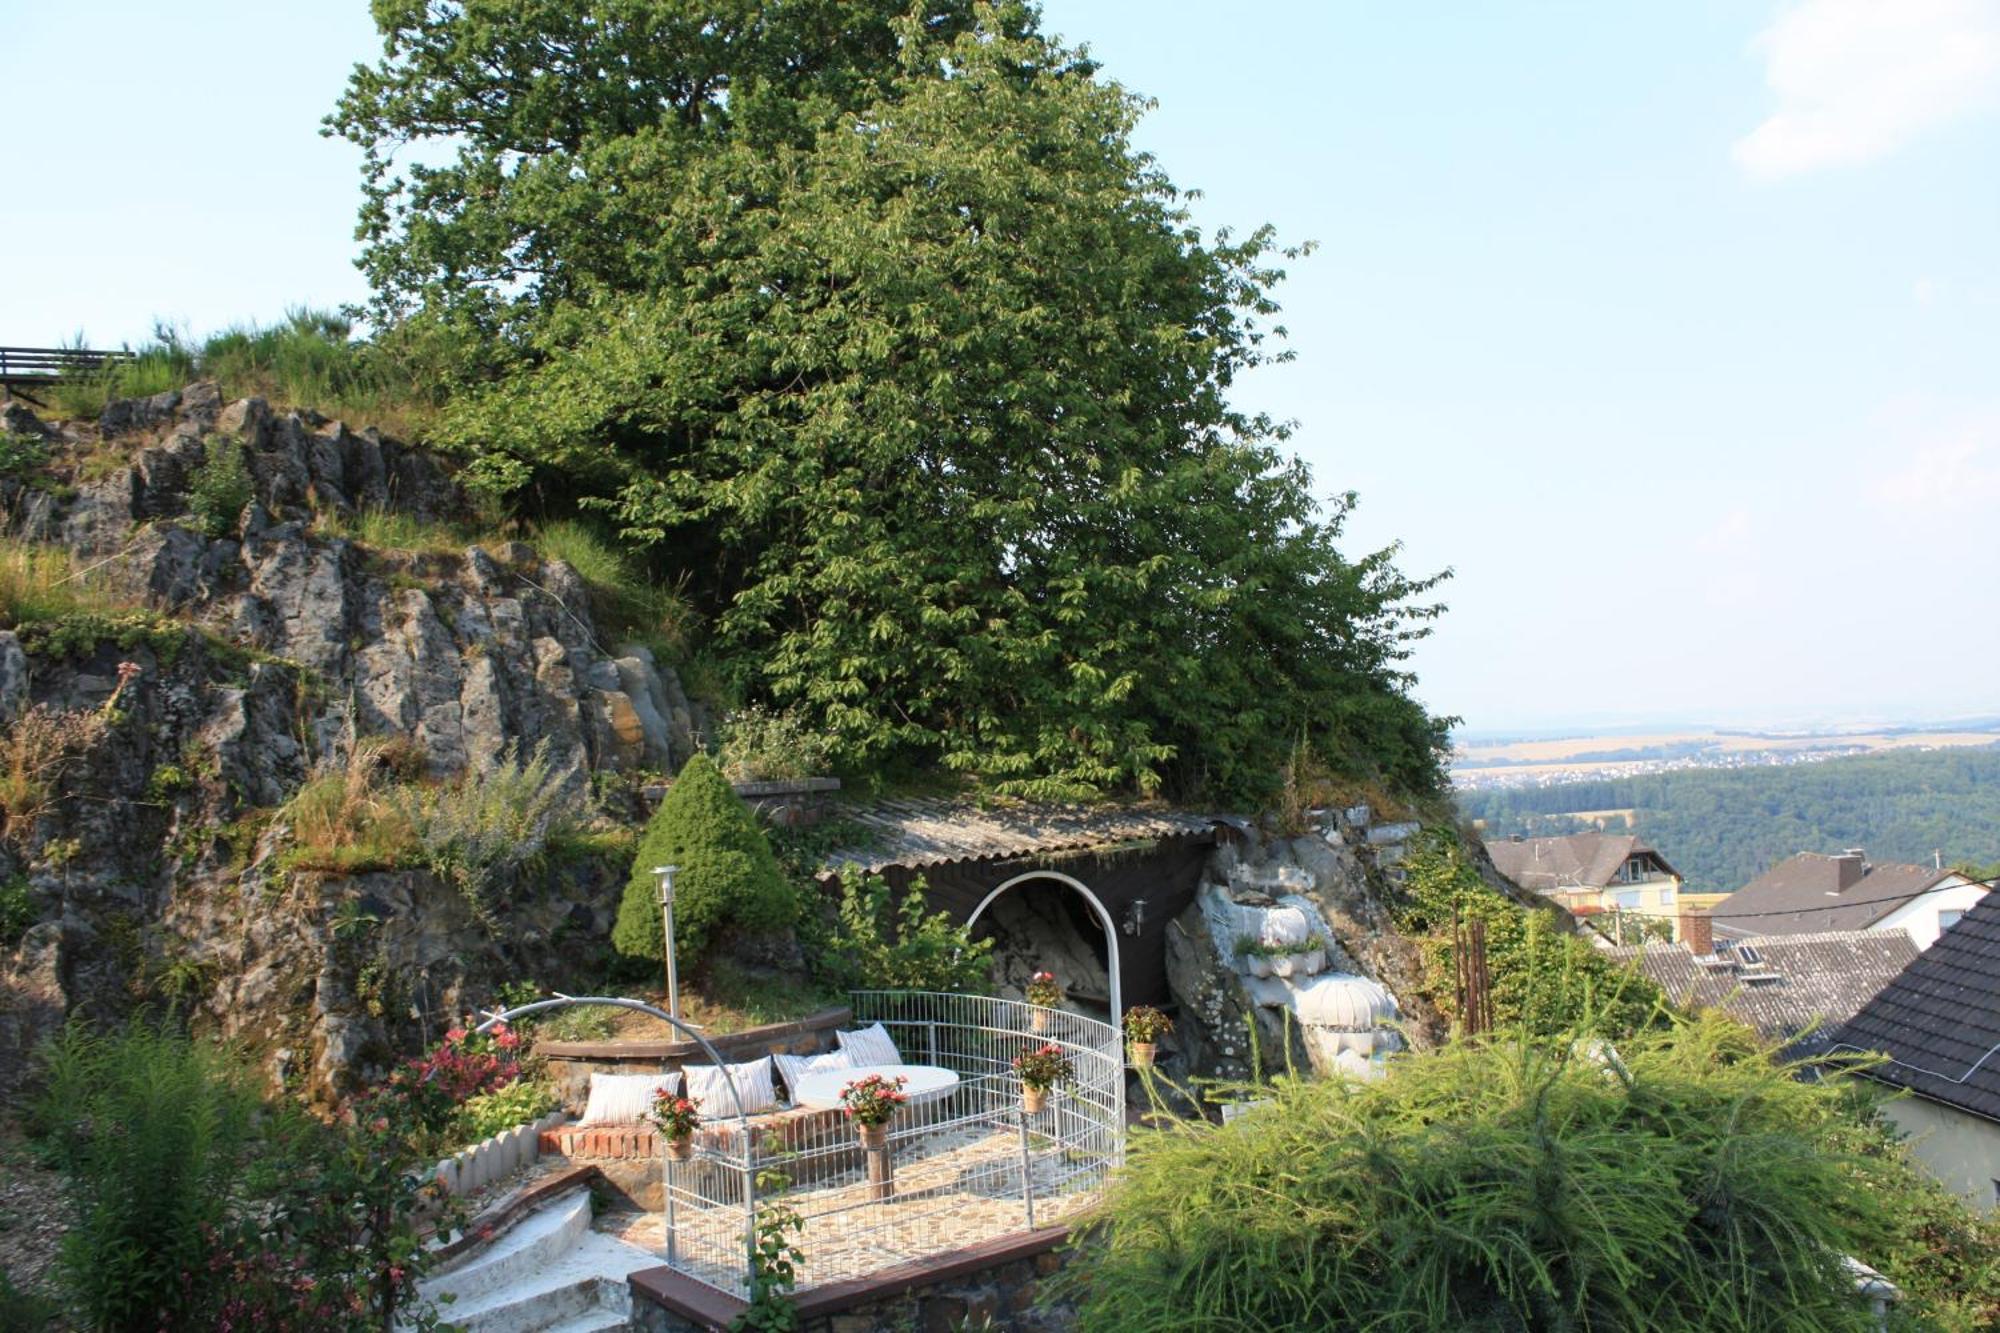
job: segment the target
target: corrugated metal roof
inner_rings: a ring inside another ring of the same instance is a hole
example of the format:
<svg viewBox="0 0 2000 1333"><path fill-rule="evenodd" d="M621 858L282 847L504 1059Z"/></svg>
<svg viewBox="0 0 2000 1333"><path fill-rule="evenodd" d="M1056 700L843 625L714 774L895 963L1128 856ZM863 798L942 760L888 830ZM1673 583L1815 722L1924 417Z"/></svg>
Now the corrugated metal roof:
<svg viewBox="0 0 2000 1333"><path fill-rule="evenodd" d="M2000 892L1983 898L1846 1023L1839 1040L1864 1050L1884 1052L1893 1062L1864 1071L1870 1076L1980 1116L2000 1121Z"/></svg>
<svg viewBox="0 0 2000 1333"><path fill-rule="evenodd" d="M1831 1044L1839 1027L1902 972L1919 953L1907 932L1897 931L1839 931L1774 936L1720 943L1712 962L1700 960L1684 946L1658 943L1610 950L1610 956L1625 961L1638 960L1642 971L1685 1008L1719 1008L1768 1038L1789 1043L1793 1055L1811 1054ZM1814 1030L1802 1044L1791 1039L1810 1028Z"/></svg>
<svg viewBox="0 0 2000 1333"><path fill-rule="evenodd" d="M891 866L922 867L966 860L998 860L1039 853L1080 850L1140 840L1213 835L1222 818L1156 806L1107 806L1024 804L985 805L944 799L911 798L837 807L830 813L868 827L874 835L867 845L837 851L826 859L829 871L851 863L869 871Z"/></svg>

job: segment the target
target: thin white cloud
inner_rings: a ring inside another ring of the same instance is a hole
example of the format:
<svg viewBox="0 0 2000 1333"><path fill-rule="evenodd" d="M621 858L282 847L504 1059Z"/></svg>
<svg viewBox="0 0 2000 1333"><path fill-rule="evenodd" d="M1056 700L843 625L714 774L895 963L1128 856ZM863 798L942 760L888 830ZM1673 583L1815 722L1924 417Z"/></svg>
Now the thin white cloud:
<svg viewBox="0 0 2000 1333"><path fill-rule="evenodd" d="M1955 419L1923 428L1901 444L1902 464L1882 478L1875 489L1876 497L1886 505L1929 517L1948 512L1989 508L2000 501L2000 410L1964 414Z"/></svg>
<svg viewBox="0 0 2000 1333"><path fill-rule="evenodd" d="M1705 554L1724 554L1739 550L1747 543L1752 531L1752 519L1748 509L1739 507L1729 510L1712 525L1694 537L1695 549Z"/></svg>
<svg viewBox="0 0 2000 1333"><path fill-rule="evenodd" d="M2000 96L2000 0L1804 0L1783 12L1755 43L1766 58L1766 81L1779 101L1774 113L1733 146L1735 161L1751 176L1770 179L1831 167L1858 165L1882 157L1928 129L1994 103Z"/></svg>

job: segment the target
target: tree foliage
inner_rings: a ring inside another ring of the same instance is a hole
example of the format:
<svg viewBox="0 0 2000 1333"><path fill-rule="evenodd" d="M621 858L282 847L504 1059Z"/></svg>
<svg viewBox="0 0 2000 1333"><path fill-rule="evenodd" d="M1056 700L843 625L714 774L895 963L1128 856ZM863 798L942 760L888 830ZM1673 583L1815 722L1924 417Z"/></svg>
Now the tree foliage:
<svg viewBox="0 0 2000 1333"><path fill-rule="evenodd" d="M1658 986L1631 966L1621 970L1590 943L1560 926L1556 910L1525 908L1486 883L1448 831L1431 830L1405 864L1404 901L1398 913L1398 929L1417 940L1434 1000L1456 1018L1453 985L1455 966L1454 920L1484 922L1493 1016L1498 1025L1518 1025L1536 1034L1555 1035L1586 1027L1620 1037L1663 1021L1665 998Z"/></svg>
<svg viewBox="0 0 2000 1333"><path fill-rule="evenodd" d="M641 839L613 932L613 947L629 957L659 959L663 956L661 912L656 900L656 866L678 865L675 887L676 945L682 957L698 959L721 930L731 927L757 933L793 927L800 911L797 894L783 873L754 814L705 755L690 758L652 816Z"/></svg>
<svg viewBox="0 0 2000 1333"><path fill-rule="evenodd" d="M1901 1253L1905 1202L1922 1187L1906 1157L1856 1152L1841 1087L1802 1081L1744 1029L1718 1017L1630 1036L1611 1059L1582 1044L1509 1035L1396 1060L1381 1082L1283 1080L1259 1093L1272 1101L1226 1127L1188 1121L1133 1135L1127 1161L1065 1278L1089 1330L1300 1329L1645 1329L1660 1333L1823 1333L1876 1327L1841 1260L1843 1254L1886 1266Z"/></svg>
<svg viewBox="0 0 2000 1333"><path fill-rule="evenodd" d="M892 890L885 878L847 866L841 871L838 921L815 950L815 969L831 984L841 989L898 989L978 994L991 992L991 939L973 939L968 928L956 922L949 913L928 909L925 878L915 875L904 889L901 902L894 904Z"/></svg>
<svg viewBox="0 0 2000 1333"><path fill-rule="evenodd" d="M1169 178L1129 143L1141 102L1038 32L1031 6L931 0L927 5L593 0L580 4L377 0L386 59L357 73L331 124L370 152L365 258L383 318L455 350L442 430L488 487L603 507L700 596L740 687L830 734L846 764L941 763L1011 795L1062 797L1161 788L1260 798L1301 731L1334 762L1424 789L1436 782L1439 724L1408 698L1403 661L1433 581L1404 577L1388 549L1350 561L1336 545L1353 496L1317 503L1306 468L1280 450L1287 428L1229 402L1239 375L1274 357L1276 256L1270 231L1203 237ZM407 166L391 152L409 139L452 142L449 163Z"/></svg>
<svg viewBox="0 0 2000 1333"><path fill-rule="evenodd" d="M2000 855L2000 750L1967 748L1838 758L1807 764L1672 771L1619 779L1467 792L1458 797L1464 815L1485 820L1485 837L1564 833L1597 827L1567 817L1566 811L1632 810L1638 832L1682 873L1692 889L1705 892L1733 891L1794 852L1865 847L1873 860L1928 864L1939 850L1946 864L1984 865Z"/></svg>

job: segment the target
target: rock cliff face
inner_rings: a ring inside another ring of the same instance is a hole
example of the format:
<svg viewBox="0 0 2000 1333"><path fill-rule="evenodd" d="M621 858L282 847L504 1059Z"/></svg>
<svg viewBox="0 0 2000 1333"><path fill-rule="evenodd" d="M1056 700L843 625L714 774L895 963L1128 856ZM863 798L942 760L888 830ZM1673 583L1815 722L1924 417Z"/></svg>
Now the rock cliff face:
<svg viewBox="0 0 2000 1333"><path fill-rule="evenodd" d="M406 1026L435 1027L468 984L531 974L551 983L571 965L562 937L605 938L623 869L580 863L540 877L499 928L477 922L458 893L413 870L339 879L278 871L276 814L312 774L343 769L361 737L392 737L430 781L485 773L505 754L545 745L552 764L581 787L591 773L670 771L692 751L701 720L670 667L605 637L576 570L513 539L455 548L435 537L470 517L470 502L437 460L366 431L246 400L225 404L212 384L109 406L96 426L48 426L16 403L4 406L6 433L38 438L50 461L38 474L0 479L0 515L15 542L66 550L99 604L0 633L0 725L14 741L37 727L70 729L49 742L7 749L45 796L33 810L11 801L0 851L0 881L25 886L32 924L12 949L0 940L0 1086L16 1072L27 1045L73 1008L110 1014L139 1002L175 1003L269 1054L281 1075L328 1094L385 1059ZM251 484L241 513L214 523L191 512L198 468L220 450L240 451ZM423 549L393 549L340 536L370 512L397 515Z"/></svg>
<svg viewBox="0 0 2000 1333"><path fill-rule="evenodd" d="M1446 1023L1424 994L1416 947L1395 931L1389 908L1405 842L1419 831L1415 823L1376 824L1365 807L1327 815L1315 829L1290 838L1253 828L1212 856L1195 902L1168 933L1168 980L1185 1018L1175 1036L1189 1074L1233 1080L1280 1068L1364 1076L1381 1055L1407 1044L1426 1046L1442 1037Z"/></svg>

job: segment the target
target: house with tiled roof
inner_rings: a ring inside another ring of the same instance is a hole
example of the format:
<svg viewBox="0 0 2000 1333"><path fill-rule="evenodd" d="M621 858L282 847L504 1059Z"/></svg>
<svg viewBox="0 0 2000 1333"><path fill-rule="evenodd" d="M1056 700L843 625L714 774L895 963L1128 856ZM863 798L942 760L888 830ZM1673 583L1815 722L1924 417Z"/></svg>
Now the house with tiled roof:
<svg viewBox="0 0 2000 1333"><path fill-rule="evenodd" d="M1766 1039L1783 1045L1789 1057L1808 1057L1826 1050L1841 1027L1918 956L1918 949L1905 931L1838 931L1726 941L1701 949L1698 936L1686 943L1655 942L1607 951L1617 961L1634 963L1680 1007L1691 1010L1716 1009L1734 1017Z"/></svg>
<svg viewBox="0 0 2000 1333"><path fill-rule="evenodd" d="M1779 863L1717 904L1713 911L1714 935L1723 939L1854 930L1905 930L1919 949L1926 948L1988 892L1987 887L1948 867L1869 861L1861 848L1830 855L1802 852Z"/></svg>
<svg viewBox="0 0 2000 1333"><path fill-rule="evenodd" d="M1911 1095L1886 1104L1885 1113L1910 1136L1912 1150L1945 1184L1979 1206L1991 1209L2000 1203L2000 897L1988 896L1977 902L1842 1027L1833 1050L1883 1056L1883 1062L1861 1070L1860 1075Z"/></svg>
<svg viewBox="0 0 2000 1333"><path fill-rule="evenodd" d="M1690 905L1679 873L1660 852L1633 835L1587 832L1561 836L1491 839L1483 845L1498 871L1521 888L1552 899L1579 917L1618 913L1669 924L1678 939L1680 913Z"/></svg>

